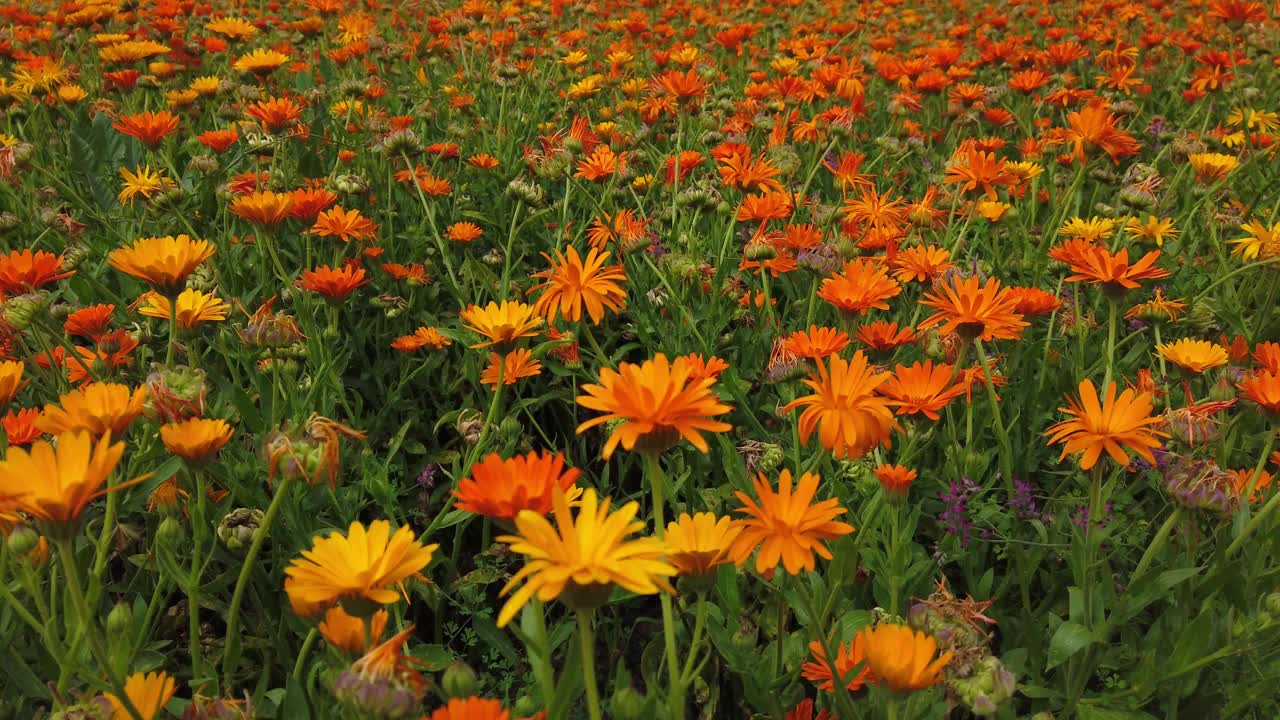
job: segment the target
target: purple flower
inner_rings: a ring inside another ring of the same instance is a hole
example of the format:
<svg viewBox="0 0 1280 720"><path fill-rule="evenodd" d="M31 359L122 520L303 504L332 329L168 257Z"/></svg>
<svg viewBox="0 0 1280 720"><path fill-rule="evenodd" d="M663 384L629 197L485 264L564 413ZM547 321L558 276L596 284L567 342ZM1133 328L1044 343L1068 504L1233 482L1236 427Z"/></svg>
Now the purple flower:
<svg viewBox="0 0 1280 720"><path fill-rule="evenodd" d="M1037 519L1047 524L1049 518L1047 514L1040 511L1036 494L1037 489L1033 483L1015 478L1014 483L1015 489L1007 504L1015 513L1017 518L1023 520Z"/></svg>
<svg viewBox="0 0 1280 720"><path fill-rule="evenodd" d="M942 525L947 534L959 537L961 544L967 546L973 525L967 514L967 501L980 490L971 478L965 477L959 482L951 481L948 492L940 495L940 499L945 503L946 507L936 520Z"/></svg>
<svg viewBox="0 0 1280 720"><path fill-rule="evenodd" d="M419 487L425 489L434 489L436 477L439 469L439 465L432 463L425 465L417 477L416 481Z"/></svg>

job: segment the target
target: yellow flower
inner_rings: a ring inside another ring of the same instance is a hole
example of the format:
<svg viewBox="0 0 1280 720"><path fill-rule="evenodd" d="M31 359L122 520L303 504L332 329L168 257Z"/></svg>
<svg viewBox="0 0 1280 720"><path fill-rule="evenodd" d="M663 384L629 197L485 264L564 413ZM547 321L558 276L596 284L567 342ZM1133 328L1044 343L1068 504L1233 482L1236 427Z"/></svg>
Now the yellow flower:
<svg viewBox="0 0 1280 720"><path fill-rule="evenodd" d="M1171 343L1164 343L1157 345L1157 351L1165 359L1177 365L1185 371L1198 374L1208 369L1228 364L1229 357L1225 347L1209 341L1184 338Z"/></svg>
<svg viewBox="0 0 1280 720"><path fill-rule="evenodd" d="M668 524L664 540L668 547L667 559L682 576L694 576L710 574L717 566L731 561L728 556L731 545L742 530L742 526L736 524L728 517L717 518L712 512L702 512L692 516L686 513Z"/></svg>
<svg viewBox="0 0 1280 720"><path fill-rule="evenodd" d="M239 72L251 72L257 74L265 74L281 66L290 59L287 55L274 50L259 48L248 54L240 57L233 65L233 69Z"/></svg>
<svg viewBox="0 0 1280 720"><path fill-rule="evenodd" d="M25 363L12 361L0 361L0 408L5 407L25 385L23 379Z"/></svg>
<svg viewBox="0 0 1280 720"><path fill-rule="evenodd" d="M1239 227L1248 234L1244 237L1229 241L1234 245L1233 253L1239 253L1246 260L1256 259L1265 260L1280 256L1280 221L1269 226L1255 218Z"/></svg>
<svg viewBox="0 0 1280 720"><path fill-rule="evenodd" d="M491 301L484 309L474 304L459 313L466 328L485 337L487 341L472 345L472 349L493 346L504 349L521 338L534 336L543 323L542 318L536 316L533 307L517 301L505 301L500 304Z"/></svg>
<svg viewBox="0 0 1280 720"><path fill-rule="evenodd" d="M941 679L941 673L951 660L954 654L949 651L936 658L937 644L934 638L904 625L885 623L862 631L867 666L875 683L899 691L911 691L931 687Z"/></svg>
<svg viewBox="0 0 1280 720"><path fill-rule="evenodd" d="M1125 230L1134 237L1149 242L1153 242L1158 246L1162 247L1164 240L1174 238L1179 232L1174 226L1173 218L1158 218L1153 215L1148 215L1146 221L1141 221L1136 218L1131 218L1126 222Z"/></svg>
<svg viewBox="0 0 1280 720"><path fill-rule="evenodd" d="M189 330L204 322L225 320L230 306L215 295L188 288L177 297L175 318L180 329ZM140 299L139 313L145 316L166 319L170 319L171 305L169 299L151 290Z"/></svg>
<svg viewBox="0 0 1280 720"><path fill-rule="evenodd" d="M37 521L51 525L69 526L75 523L89 503L102 495L122 489L147 479L150 473L125 483L118 483L108 488L102 487L118 463L124 451L124 443L111 444L110 434L103 436L96 444L87 432L59 434L54 442L37 441L27 450L11 447L0 465L0 497L9 497L16 508Z"/></svg>
<svg viewBox="0 0 1280 720"><path fill-rule="evenodd" d="M207 459L217 452L228 443L235 431L225 421L218 419L193 418L182 422L168 423L160 427L161 440L166 449L173 454L192 462L199 462Z"/></svg>
<svg viewBox="0 0 1280 720"><path fill-rule="evenodd" d="M635 520L639 507L635 501L610 513L610 499L599 501L594 488L583 493L576 521L564 493L554 493L555 526L536 511L522 510L516 518L517 534L500 536L496 540L508 544L513 552L526 556L526 565L511 578L500 594L505 596L526 580L509 598L498 616L497 626L505 627L533 596L544 602L560 598L573 609L584 610L598 606L606 600L613 584L636 594L656 594L660 590L673 591L666 579L678 572L664 558L665 544L653 536L628 540L627 536L643 528L645 523Z"/></svg>
<svg viewBox="0 0 1280 720"><path fill-rule="evenodd" d="M211 95L217 92L221 85L221 80L216 76L202 76L192 80L189 86L190 90L195 92L201 96L206 96Z"/></svg>
<svg viewBox="0 0 1280 720"><path fill-rule="evenodd" d="M123 179L123 185L118 196L119 202L132 206L134 199L138 196L148 199L159 193L176 187L176 182L172 179L165 176L163 168L158 168L154 171L148 166L136 166L132 172L122 166L119 171Z"/></svg>
<svg viewBox="0 0 1280 720"><path fill-rule="evenodd" d="M145 386L131 391L127 385L111 383L93 383L61 395L58 404L47 404L36 425L40 431L51 434L84 431L95 437L107 434L118 436L123 435L144 409L147 393Z"/></svg>
<svg viewBox="0 0 1280 720"><path fill-rule="evenodd" d="M174 679L163 672L146 673L136 673L128 677L125 682L125 694L143 720L151 720L161 715L162 711L175 694L176 686ZM113 694L107 693L106 697L113 707L112 720L129 720L133 717L126 709L123 703Z"/></svg>
<svg viewBox="0 0 1280 720"><path fill-rule="evenodd" d="M132 245L112 250L108 257L108 264L116 269L143 280L158 292L172 295L184 284L187 277L202 263L214 254L214 247L208 240L194 240L183 233L175 237L171 236L143 238L134 241Z"/></svg>
<svg viewBox="0 0 1280 720"><path fill-rule="evenodd" d="M365 618L371 615L378 604L392 604L402 596L389 586L401 586L404 580L415 576L429 564L438 545L422 546L408 527L401 527L392 535L388 520L376 520L367 528L357 520L352 522L346 535L336 531L314 541L312 549L303 552L301 558L295 558L286 569L285 591L294 607L316 612L340 603L349 614Z"/></svg>
<svg viewBox="0 0 1280 720"><path fill-rule="evenodd" d="M1086 219L1074 217L1064 222L1059 232L1060 236L1068 238L1077 238L1094 242L1098 242L1109 239L1114 233L1117 221L1113 219L1093 217Z"/></svg>
<svg viewBox="0 0 1280 720"><path fill-rule="evenodd" d="M1207 153L1197 153L1189 155L1188 159L1197 176L1202 179L1220 181L1233 171L1239 167L1239 159L1235 156L1218 153Z"/></svg>
<svg viewBox="0 0 1280 720"><path fill-rule="evenodd" d="M258 34L258 29L251 23L241 18L231 17L222 17L209 22L206 26L206 30L237 40L243 40L251 38Z"/></svg>

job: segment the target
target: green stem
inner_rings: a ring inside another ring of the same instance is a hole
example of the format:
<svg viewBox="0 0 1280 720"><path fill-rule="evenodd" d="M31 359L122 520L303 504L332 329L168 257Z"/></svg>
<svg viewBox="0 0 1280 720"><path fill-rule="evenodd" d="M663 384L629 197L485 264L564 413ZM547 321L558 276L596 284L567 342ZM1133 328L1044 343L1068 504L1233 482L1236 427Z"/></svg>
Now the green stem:
<svg viewBox="0 0 1280 720"><path fill-rule="evenodd" d="M169 300L169 334L165 364L167 368L172 368L174 361L176 343L177 327L176 310L177 298L172 296Z"/></svg>
<svg viewBox="0 0 1280 720"><path fill-rule="evenodd" d="M479 438L469 453L461 472L457 477L466 478L471 468L477 460L496 420L499 408L504 379L505 361L500 355L493 397Z"/></svg>
<svg viewBox="0 0 1280 720"><path fill-rule="evenodd" d="M192 567L189 577L189 584L187 588L188 610L189 653L194 677L200 677L202 661L199 626L199 593L201 578L204 568L202 564L203 530L205 526L205 487L202 474L199 470L192 471L196 495L196 511L192 523Z"/></svg>
<svg viewBox="0 0 1280 720"><path fill-rule="evenodd" d="M319 632L316 628L312 628L306 637L297 657L291 676L292 681L296 683L300 681L305 667L305 660L308 656L311 649L319 637Z"/></svg>
<svg viewBox="0 0 1280 720"><path fill-rule="evenodd" d="M543 604L537 598L533 598L530 604L525 608L525 612L531 613L534 620L534 641L538 646L537 659L530 658L532 667L543 696L542 701L544 707L548 706L555 695L556 680L550 660L551 650L545 620L545 613Z"/></svg>
<svg viewBox="0 0 1280 720"><path fill-rule="evenodd" d="M700 593L697 600L695 625L690 648L682 675L682 685L686 687L692 682L694 673L696 669L694 664L696 660L705 625L707 606L705 595Z"/></svg>
<svg viewBox="0 0 1280 720"><path fill-rule="evenodd" d="M1155 558L1163 548L1171 532L1181 518L1182 506L1177 506L1157 531L1145 551L1138 565L1131 575L1128 583L1130 587L1147 571Z"/></svg>
<svg viewBox="0 0 1280 720"><path fill-rule="evenodd" d="M593 637L591 625L591 611L577 611L577 617L584 684L586 689L589 711L591 720L601 720L602 716L595 674L593 647Z"/></svg>
<svg viewBox="0 0 1280 720"><path fill-rule="evenodd" d="M1280 502L1280 491L1275 491L1260 511L1252 517L1242 532L1227 548L1226 555L1229 558L1239 551L1251 535L1261 527ZM1275 430L1271 428L1263 450L1251 475L1248 490L1259 478L1275 444L1276 434Z"/></svg>
<svg viewBox="0 0 1280 720"><path fill-rule="evenodd" d="M505 300L508 294L510 281L510 274L512 266L512 255L515 238L517 232L519 215L523 207L523 201L518 200L512 216L505 248L504 261L504 266L501 283L501 296L498 300Z"/></svg>
<svg viewBox="0 0 1280 720"><path fill-rule="evenodd" d="M1108 332L1106 350L1106 368L1102 386L1104 394L1110 386L1114 370L1117 327L1117 320L1119 301L1108 297Z"/></svg>
<svg viewBox="0 0 1280 720"><path fill-rule="evenodd" d="M980 362L984 371L986 388L992 411L994 427L999 445L999 455L1002 471L1007 488L1012 495L1014 489L1012 449L1007 428L1003 420L1002 413L984 346L980 338L975 338Z"/></svg>
<svg viewBox="0 0 1280 720"><path fill-rule="evenodd" d="M659 595L663 618L665 652L669 678L669 709L672 720L682 720L685 714L684 691L676 650L674 615L670 596L664 592ZM643 452L646 471L652 490L655 519L655 533L658 539L663 540L665 533L665 476L660 464L658 451Z"/></svg>

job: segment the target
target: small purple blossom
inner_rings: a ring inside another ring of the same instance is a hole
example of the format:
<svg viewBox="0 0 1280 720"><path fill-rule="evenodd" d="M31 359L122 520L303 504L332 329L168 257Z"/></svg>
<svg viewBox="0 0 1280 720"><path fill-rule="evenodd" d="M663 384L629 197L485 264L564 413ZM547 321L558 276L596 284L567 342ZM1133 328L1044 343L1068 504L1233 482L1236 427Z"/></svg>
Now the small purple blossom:
<svg viewBox="0 0 1280 720"><path fill-rule="evenodd" d="M942 524L947 534L959 537L961 544L967 546L973 526L972 522L968 517L968 500L980 490L971 478L965 477L959 482L951 481L948 492L940 495L940 499L945 503L946 507L936 520Z"/></svg>
<svg viewBox="0 0 1280 720"><path fill-rule="evenodd" d="M1090 523L1091 510L1085 505L1081 505L1072 513L1072 524L1084 531ZM1103 528L1107 525L1112 513L1112 503L1107 503L1103 509L1101 519L1092 523L1095 528Z"/></svg>
<svg viewBox="0 0 1280 720"><path fill-rule="evenodd" d="M416 483L420 488L429 490L434 488L436 483L436 476L439 470L439 466L434 463L429 463L423 467L416 479Z"/></svg>
<svg viewBox="0 0 1280 720"><path fill-rule="evenodd" d="M1028 520L1037 519L1044 523L1048 523L1049 515L1040 510L1036 493L1037 489L1033 483L1015 478L1014 482L1015 490L1007 502L1008 506L1015 512L1017 518L1021 520Z"/></svg>

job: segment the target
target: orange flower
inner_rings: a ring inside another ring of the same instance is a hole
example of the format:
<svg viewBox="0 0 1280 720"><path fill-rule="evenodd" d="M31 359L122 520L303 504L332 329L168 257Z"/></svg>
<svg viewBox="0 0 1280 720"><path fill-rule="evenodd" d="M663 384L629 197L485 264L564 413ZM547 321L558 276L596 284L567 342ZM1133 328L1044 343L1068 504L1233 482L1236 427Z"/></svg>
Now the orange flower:
<svg viewBox="0 0 1280 720"><path fill-rule="evenodd" d="M923 413L929 419L935 421L940 419L938 412L952 400L966 391L963 383L953 383L955 369L949 364L941 363L935 366L930 359L922 363L918 361L909 367L898 364L894 374L886 379L879 389L880 394L890 398L899 415Z"/></svg>
<svg viewBox="0 0 1280 720"><path fill-rule="evenodd" d="M1259 470L1254 481L1255 471L1251 468L1242 469L1226 470L1227 475L1238 497L1247 498L1250 503L1257 502L1262 499L1264 490L1268 489L1274 484L1274 476L1266 470Z"/></svg>
<svg viewBox="0 0 1280 720"><path fill-rule="evenodd" d="M1280 343L1267 341L1259 343L1255 348L1252 357L1255 363L1261 368L1271 372L1280 372Z"/></svg>
<svg viewBox="0 0 1280 720"><path fill-rule="evenodd" d="M1013 311L1025 317L1031 317L1053 313L1062 306L1062 301L1055 294L1036 287L1010 287L1009 291L1014 300Z"/></svg>
<svg viewBox="0 0 1280 720"><path fill-rule="evenodd" d="M821 445L839 459L853 459L864 455L877 445L890 445L890 430L895 426L889 400L875 394L875 390L891 376L884 373L874 373L864 353L859 349L849 362L836 355L830 357L826 365L821 359L816 362L816 373L803 382L815 392L794 400L782 409L786 414L799 407L806 407L799 419L799 429L802 443L807 444L814 431L818 431Z"/></svg>
<svg viewBox="0 0 1280 720"><path fill-rule="evenodd" d="M914 341L916 337L914 330L909 327L899 328L896 322L877 321L860 326L853 337L872 351L888 351Z"/></svg>
<svg viewBox="0 0 1280 720"><path fill-rule="evenodd" d="M107 383L93 383L59 396L59 403L46 405L42 416L37 425L41 431L51 434L85 431L95 437L106 435L122 436L144 410L147 394L146 387L139 387L131 391L127 385Z"/></svg>
<svg viewBox="0 0 1280 720"><path fill-rule="evenodd" d="M787 192L776 191L746 196L736 216L737 222L762 221L773 219L785 219L791 216L793 208L792 198Z"/></svg>
<svg viewBox="0 0 1280 720"><path fill-rule="evenodd" d="M834 664L828 662L822 643L814 640L808 645L814 660L802 664L802 677L815 683L818 689L832 694L835 689L835 678L849 677L847 691L854 692L860 691L871 677L869 668L866 664L864 632L860 631L849 644L837 646L837 656ZM862 667L850 677L850 673L861 663Z"/></svg>
<svg viewBox="0 0 1280 720"><path fill-rule="evenodd" d="M499 380L499 368L501 367L502 384L507 385L514 385L519 379L537 376L542 371L542 366L539 361L533 358L530 350L523 348L518 348L501 357L498 353L491 353L489 357L489 365L482 371L480 380L482 384L497 387Z"/></svg>
<svg viewBox="0 0 1280 720"><path fill-rule="evenodd" d="M220 153L224 152L240 138L235 129L224 129L222 130L212 130L201 133L197 136L198 142L216 153Z"/></svg>
<svg viewBox="0 0 1280 720"><path fill-rule="evenodd" d="M684 512L675 520L668 523L664 540L668 548L667 561L676 568L679 574L687 578L706 577L720 565L730 562L728 555L734 541L741 531L741 526L726 517L717 518L712 512L702 512L692 516Z"/></svg>
<svg viewBox="0 0 1280 720"><path fill-rule="evenodd" d="M317 628L323 638L332 646L350 655L362 655L369 650L368 642L379 643L386 626L389 616L386 610L378 610L369 619L368 638L366 638L366 620L349 614L338 605L328 609Z"/></svg>
<svg viewBox="0 0 1280 720"><path fill-rule="evenodd" d="M320 213L332 206L338 200L337 195L323 188L306 188L295 190L289 193L291 201L288 214L292 217L313 223Z"/></svg>
<svg viewBox="0 0 1280 720"><path fill-rule="evenodd" d="M1112 113L1099 101L1079 111L1069 113L1067 117L1069 129L1063 137L1073 145L1072 157L1082 163L1088 162L1085 153L1085 147L1094 147L1103 150L1117 165L1120 157L1138 154L1141 146L1130 134L1116 127L1116 116Z"/></svg>
<svg viewBox="0 0 1280 720"><path fill-rule="evenodd" d="M40 408L28 408L24 409L11 409L0 421L6 434L8 445L20 447L29 445L43 434L38 428L37 423L41 415Z"/></svg>
<svg viewBox="0 0 1280 720"><path fill-rule="evenodd" d="M1248 375L1236 386L1244 397L1254 403L1267 412L1273 414L1280 414L1280 372L1272 371L1262 371Z"/></svg>
<svg viewBox="0 0 1280 720"><path fill-rule="evenodd" d="M976 276L954 280L950 285L941 284L941 294L927 293L919 304L938 310L918 326L923 329L942 324L940 333L944 335L954 332L966 339L980 338L984 343L996 339L1017 339L1028 324L1013 309L1017 298L995 278L989 278L985 285L980 286Z"/></svg>
<svg viewBox="0 0 1280 720"><path fill-rule="evenodd" d="M551 265L550 269L531 275L546 281L529 289L528 294L542 290L534 305L534 311L544 317L550 323L562 315L566 321L575 322L580 321L584 305L593 324L599 324L603 320L605 308L618 313L625 304L626 292L622 285L627 279L622 265L604 265L611 254L594 248L590 249L584 262L574 247L570 246L565 254L556 251L554 260L544 252L543 256Z"/></svg>
<svg viewBox="0 0 1280 720"><path fill-rule="evenodd" d="M925 689L938 683L941 679L941 672L954 657L950 650L934 658L938 645L934 638L904 625L883 623L862 631L866 657L866 667L877 685L886 686L898 692Z"/></svg>
<svg viewBox="0 0 1280 720"><path fill-rule="evenodd" d="M89 503L99 497L141 482L150 477L150 473L127 482L104 486L108 477L118 464L124 452L124 443L111 444L110 434L105 435L96 442L86 432L62 433L52 442L40 441L33 444L29 450L11 447L0 464L0 497L10 498L16 508L38 522L64 526L76 523Z"/></svg>
<svg viewBox="0 0 1280 720"><path fill-rule="evenodd" d="M602 145L597 146L585 159L579 161L575 177L582 178L592 182L597 182L605 180L616 173L626 171L626 161L625 154L617 154L607 145Z"/></svg>
<svg viewBox="0 0 1280 720"><path fill-rule="evenodd" d="M18 294L34 291L45 285L75 275L75 270L63 271L62 266L63 258L42 250L34 251L30 248L23 250L14 250L0 256L0 294Z"/></svg>
<svg viewBox="0 0 1280 720"><path fill-rule="evenodd" d="M245 114L249 117L259 121L267 131L273 131L287 124L292 124L301 118L303 105L290 98L277 98L273 97L253 102L245 110Z"/></svg>
<svg viewBox="0 0 1280 720"><path fill-rule="evenodd" d="M964 193L981 187L987 198L993 201L998 197L994 185L1013 185L1018 183L1017 177L1007 171L1003 160L996 157L993 153L983 152L973 147L968 147L963 154L956 152L946 170L945 183L963 183L959 192Z"/></svg>
<svg viewBox="0 0 1280 720"><path fill-rule="evenodd" d="M1209 341L1184 338L1171 343L1162 343L1156 347L1158 353L1164 358L1190 373L1198 374L1215 367L1226 365L1229 359L1226 349L1218 344Z"/></svg>
<svg viewBox="0 0 1280 720"><path fill-rule="evenodd" d="M500 700L486 699L472 696L467 698L451 698L446 705L436 709L428 720L510 720L510 713L503 708Z"/></svg>
<svg viewBox="0 0 1280 720"><path fill-rule="evenodd" d="M258 48L249 53L238 58L233 64L232 68L238 72L250 72L260 76L268 73L288 62L289 56L274 50L263 48Z"/></svg>
<svg viewBox="0 0 1280 720"><path fill-rule="evenodd" d="M337 206L319 214L313 227L307 232L324 237L336 237L345 243L353 239L358 240L372 240L376 235L378 226L371 220L362 216L358 209L349 211ZM290 196L290 205L294 196Z"/></svg>
<svg viewBox="0 0 1280 720"><path fill-rule="evenodd" d="M122 115L111 125L114 129L122 133L136 138L149 147L154 148L168 135L178 127L179 117L167 111L154 112L146 111L133 115Z"/></svg>
<svg viewBox="0 0 1280 720"><path fill-rule="evenodd" d="M0 407L6 406L27 383L23 378L25 363L16 361L0 360Z"/></svg>
<svg viewBox="0 0 1280 720"><path fill-rule="evenodd" d="M497 453L492 453L473 466L470 477L462 479L453 493L456 499L455 508L511 524L522 510L529 510L545 516L552 511L554 492L566 492L572 500L578 494L575 485L581 474L577 468L565 468L565 458L561 453L532 452L503 461Z"/></svg>
<svg viewBox="0 0 1280 720"><path fill-rule="evenodd" d="M110 323L115 306L111 304L98 304L79 309L69 314L64 322L64 328L69 335L82 337L88 339L96 339L105 333Z"/></svg>
<svg viewBox="0 0 1280 720"><path fill-rule="evenodd" d="M287 218L293 202L293 196L289 193L279 193L269 191L256 191L249 194L235 197L229 209L234 214L261 226L269 226L277 224Z"/></svg>
<svg viewBox="0 0 1280 720"><path fill-rule="evenodd" d="M504 301L500 304L491 302L483 308L472 305L460 312L460 318L467 329L485 337L487 341L472 345L472 348L494 347L507 348L521 338L535 336L543 323L542 318L536 317L532 307L517 301Z"/></svg>
<svg viewBox="0 0 1280 720"><path fill-rule="evenodd" d="M469 243L481 237L483 233L482 229L476 224L469 222L460 222L449 225L446 229L446 237L452 241L464 243Z"/></svg>
<svg viewBox="0 0 1280 720"><path fill-rule="evenodd" d="M927 246L913 246L899 251L890 263L893 268L896 280L903 283L916 281L923 282L932 282L936 278L956 266L949 260L950 254L947 250L931 245Z"/></svg>
<svg viewBox="0 0 1280 720"><path fill-rule="evenodd" d="M905 496L911 484L918 476L917 471L900 465L881 464L874 469L874 473L879 481L884 492L888 495Z"/></svg>
<svg viewBox="0 0 1280 720"><path fill-rule="evenodd" d="M208 240L194 240L184 234L175 237L169 236L138 239L130 246L115 249L108 255L108 264L114 268L147 282L155 291L168 296L175 295L187 278L197 267L214 254L215 247Z"/></svg>
<svg viewBox="0 0 1280 720"><path fill-rule="evenodd" d="M677 358L671 363L663 353L640 365L622 362L617 369L602 368L599 384L588 384L581 387L585 394L575 398L579 405L605 414L580 424L577 433L614 420L623 421L613 429L603 448L602 457L607 460L620 442L625 450L633 450L639 442L643 451L661 451L672 446L683 437L705 454L710 450L700 432L726 432L733 426L711 419L729 412L732 408L720 402L712 390L716 378L693 379L693 367L686 358Z"/></svg>
<svg viewBox="0 0 1280 720"><path fill-rule="evenodd" d="M900 284L888 276L885 266L877 262L863 259L854 259L846 263L842 272L824 280L816 296L843 312L850 314L856 313L865 315L870 308L889 310L889 305L885 301L899 295L902 289Z"/></svg>
<svg viewBox="0 0 1280 720"><path fill-rule="evenodd" d="M1139 280L1166 278L1170 273L1153 265L1162 253L1158 250L1150 251L1131 266L1128 257L1128 248L1122 249L1114 255L1103 246L1095 246L1068 264L1073 274L1066 278L1067 282L1085 281L1091 284L1102 284L1105 293L1118 296L1127 290L1139 287Z"/></svg>
<svg viewBox="0 0 1280 720"><path fill-rule="evenodd" d="M819 359L838 353L850 344L848 333L830 328L813 325L807 331L797 331L791 334L784 342L784 350L800 357Z"/></svg>
<svg viewBox="0 0 1280 720"><path fill-rule="evenodd" d="M345 265L340 269L334 269L328 266L322 266L315 269L304 271L296 284L300 288L322 295L329 301L338 302L344 299L357 289L371 282L363 268L358 266Z"/></svg>
<svg viewBox="0 0 1280 720"><path fill-rule="evenodd" d="M1084 453L1079 467L1084 470L1092 469L1104 450L1116 462L1127 468L1130 464L1129 451L1134 452L1150 463L1156 463L1151 449L1161 446L1158 437L1168 437L1165 433L1152 429L1163 422L1159 416L1150 416L1153 407L1151 394L1127 389L1116 398L1116 382L1109 383L1101 403L1092 382L1086 379L1079 384L1079 400L1068 397L1070 407L1058 409L1073 418L1056 423L1045 431L1050 444L1064 444L1060 460L1071 454Z"/></svg>
<svg viewBox="0 0 1280 720"><path fill-rule="evenodd" d="M392 343L391 347L402 352L411 352L429 346L437 350L444 348L452 344L452 340L444 336L434 327L421 326L411 335L401 336Z"/></svg>
<svg viewBox="0 0 1280 720"><path fill-rule="evenodd" d="M161 426L160 433L162 443L169 452L190 462L201 462L210 458L229 442L234 432L233 428L226 422L220 419L192 418L184 421L169 423Z"/></svg>
<svg viewBox="0 0 1280 720"><path fill-rule="evenodd" d="M820 477L812 473L802 473L793 491L791 471L783 468L779 476L779 486L776 494L763 472L753 480L759 504L740 491L735 494L743 506L738 512L746 517L738 521L743 530L733 543L730 554L735 564L741 567L756 549L760 548L755 567L759 573L772 575L780 561L788 574L794 575L815 569L814 553L828 561L833 557L824 542L853 533L854 527L834 519L847 512L835 497L813 504Z"/></svg>

